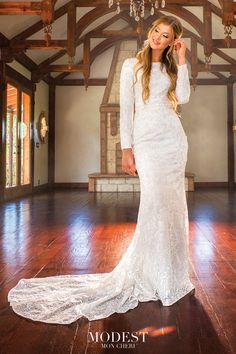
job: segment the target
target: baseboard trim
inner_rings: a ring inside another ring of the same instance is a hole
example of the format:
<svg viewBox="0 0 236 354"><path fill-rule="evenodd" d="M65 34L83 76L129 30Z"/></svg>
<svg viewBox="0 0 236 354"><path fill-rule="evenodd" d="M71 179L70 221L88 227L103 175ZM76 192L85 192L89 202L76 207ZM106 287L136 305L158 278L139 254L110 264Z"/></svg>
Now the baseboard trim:
<svg viewBox="0 0 236 354"><path fill-rule="evenodd" d="M197 188L217 188L215 187L222 188L228 188L228 182L194 182L194 186ZM53 187L66 188L75 188L86 189L88 190L89 183L85 182L80 182L78 183L54 183ZM236 181L234 184L235 188L236 186Z"/></svg>
<svg viewBox="0 0 236 354"><path fill-rule="evenodd" d="M88 191L88 184L89 186L88 182L80 182L76 183L54 183L53 187L60 188L70 188L87 189Z"/></svg>
<svg viewBox="0 0 236 354"><path fill-rule="evenodd" d="M88 190L89 186L89 182L80 182L74 183L76 182L69 183L71 182L65 183L54 183L53 186L49 186L49 184L48 183L38 186L33 187L33 192L37 192L44 191L48 189L59 188L66 188L70 189L75 188L80 189L84 189ZM195 189L208 188L228 188L228 182L194 182L194 185ZM235 181L234 186L236 189L236 183Z"/></svg>
<svg viewBox="0 0 236 354"><path fill-rule="evenodd" d="M35 186L33 188L33 193L41 192L42 191L46 191L49 187L48 183L46 183L41 185Z"/></svg>
<svg viewBox="0 0 236 354"><path fill-rule="evenodd" d="M195 182L194 185L195 185L195 189L208 188L228 188L229 186L228 182ZM236 187L236 181L234 184L234 187Z"/></svg>

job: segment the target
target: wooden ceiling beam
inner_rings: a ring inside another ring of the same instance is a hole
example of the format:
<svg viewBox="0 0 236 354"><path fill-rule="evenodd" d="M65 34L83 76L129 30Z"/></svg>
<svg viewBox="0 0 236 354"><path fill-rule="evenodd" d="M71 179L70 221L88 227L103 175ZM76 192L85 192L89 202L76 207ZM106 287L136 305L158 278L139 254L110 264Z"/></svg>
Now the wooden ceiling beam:
<svg viewBox="0 0 236 354"><path fill-rule="evenodd" d="M196 79L196 84L199 85L225 85L228 83L227 79L214 79L210 78L208 79L204 78L206 79ZM64 79L66 80L62 80L56 83L57 86L84 86L84 80L82 79ZM89 79L88 84L89 82L89 86L106 86L107 84L107 79ZM190 77L190 84L193 85L193 81Z"/></svg>
<svg viewBox="0 0 236 354"><path fill-rule="evenodd" d="M15 41L11 40L9 45L1 44L1 47L9 47L13 50L17 51L23 51L29 49L31 50L36 49L48 50L55 49L61 49L63 50L67 48L68 44L67 40L51 40L48 46L45 47L45 40L31 40ZM122 30L118 33L120 31L104 30L93 30L89 32L89 38L107 38L115 36L116 38L117 36L122 37L137 38L137 32L128 29L127 31ZM228 48L226 44L224 39L212 39L212 48L216 49L219 48ZM236 39L232 39L230 48L236 48ZM185 29L184 36L188 37L186 30ZM145 36L146 32L143 32L141 34ZM57 56L55 60L59 58ZM63 55L66 53L64 51ZM80 43L81 45L81 40Z"/></svg>
<svg viewBox="0 0 236 354"><path fill-rule="evenodd" d="M33 60L30 59L26 54L22 52L18 53L19 52L13 52L13 50L14 49L10 48L10 42L1 32L0 34L0 39L1 55L1 59L5 61L6 62L12 62L14 59L15 58L17 62L18 62L22 65L28 70L31 71L36 69L37 67Z"/></svg>
<svg viewBox="0 0 236 354"><path fill-rule="evenodd" d="M81 33L85 29L89 24L91 20L92 22L96 19L96 15L98 17L100 17L102 12L103 15L105 10L104 7L102 10L101 7L98 11L98 9L94 9L88 13L79 20L77 24L77 31ZM67 52L63 50L62 52L55 55L54 54L54 60L56 60L55 58L57 58L57 59L66 53ZM82 43L81 40L81 38L79 38L77 43L75 44L77 45ZM47 61L47 66L48 68L48 63L51 59L50 57ZM150 21L154 21L153 20L152 16L148 16L150 17ZM197 36L195 36L200 39L202 38ZM193 34L190 30L191 35L193 35ZM160 15L162 15L161 11L160 13L159 11ZM109 10L106 10L106 14L107 12ZM129 19L132 20L132 18ZM92 12L92 17L91 15ZM110 34L111 36L111 31ZM137 33L136 36L137 38ZM100 15L99 13L100 11Z"/></svg>
<svg viewBox="0 0 236 354"><path fill-rule="evenodd" d="M76 64L78 65L73 65L70 69L68 65L51 65L47 68L45 68L45 73L52 72L70 72L68 73L75 72L82 72L86 69L87 69L85 65L83 64Z"/></svg>
<svg viewBox="0 0 236 354"><path fill-rule="evenodd" d="M85 86L87 89L89 80L90 72L90 65L91 67L90 60L90 38L86 36L84 41L83 52L83 62L85 69L83 70L83 74L85 81Z"/></svg>
<svg viewBox="0 0 236 354"><path fill-rule="evenodd" d="M43 24L42 20L40 20L25 30L13 37L12 40L22 40L27 38L31 36L39 31L43 28ZM70 2L68 3L56 10L55 9L54 16L54 21L67 13L67 12Z"/></svg>
<svg viewBox="0 0 236 354"><path fill-rule="evenodd" d="M13 2L9 1L4 1L0 3L0 15L41 15L41 14L45 5L47 7L50 2L54 7L56 0L43 0L41 1L17 1ZM76 0L72 2L77 6L75 7L89 7L108 6L107 0ZM172 5L193 6L202 6L205 1L203 0L168 0L166 7L167 10L168 5ZM130 6L130 0L122 0L122 6Z"/></svg>
<svg viewBox="0 0 236 354"><path fill-rule="evenodd" d="M110 8L107 7L109 6L103 7L105 6L100 6L97 8L95 8L88 12L83 16L80 18L76 25L76 41L77 43L83 31L91 24L102 16L114 12L114 10Z"/></svg>
<svg viewBox="0 0 236 354"><path fill-rule="evenodd" d="M214 45L213 47L213 52L219 56L220 57L232 64L236 64L236 60L235 60L231 57L217 48L214 48ZM199 44L204 45L204 42L202 38L198 36L194 33L186 29L185 28L186 34L186 35L190 37L191 38L195 38Z"/></svg>
<svg viewBox="0 0 236 354"><path fill-rule="evenodd" d="M114 37L118 36L122 38L137 38L137 33L135 30L131 30L129 29L125 30L121 29L123 30L92 30L89 34L90 37L93 38L105 38ZM143 35L147 32L141 31L140 35Z"/></svg>
<svg viewBox="0 0 236 354"><path fill-rule="evenodd" d="M42 10L41 14L42 22L45 24L43 25L52 24L54 20L54 12L55 0L41 0L41 4Z"/></svg>
<svg viewBox="0 0 236 354"><path fill-rule="evenodd" d="M91 58L90 65L94 61L99 54L103 53L103 52L111 47L120 40L121 41L124 39L121 37L114 38L113 36L113 38L109 38L98 44L91 52ZM63 80L66 76L70 74L71 73L63 73L59 75L53 80L55 80L55 84L63 82ZM220 73L214 72L213 74L217 77L225 82L227 81L227 78L223 75ZM191 54L188 48L187 49L186 55L188 60L191 61ZM200 60L198 60L197 59L196 64L200 63L206 65ZM197 73L197 69L193 68L195 69Z"/></svg>
<svg viewBox="0 0 236 354"><path fill-rule="evenodd" d="M197 44L197 42L196 38L191 38L191 58L190 63L191 69L191 73L193 80L193 81L195 85L198 73L196 66L196 65L198 62Z"/></svg>
<svg viewBox="0 0 236 354"><path fill-rule="evenodd" d="M65 40L59 40L57 39L51 40L47 46L45 46L45 40L39 39L31 39L33 40L14 41L10 41L10 48L17 51L19 50L36 49L48 50L55 49L62 49L67 48L67 41Z"/></svg>
<svg viewBox="0 0 236 354"><path fill-rule="evenodd" d="M172 4L176 5L189 6L202 6L205 2L205 0L168 0L167 2L166 0L166 5L165 9L168 9L168 5ZM108 1L106 0L76 0L76 6L81 7L93 7L105 5L108 6ZM121 7L125 5L126 5L128 8L130 4L130 0L122 0L121 5ZM113 9L115 9L115 3L113 6Z"/></svg>
<svg viewBox="0 0 236 354"><path fill-rule="evenodd" d="M215 48L223 48L227 49L228 48L225 41L225 39L213 39L212 41L214 49ZM230 43L230 47L229 48L236 48L236 39L231 39Z"/></svg>
<svg viewBox="0 0 236 354"><path fill-rule="evenodd" d="M67 22L67 53L70 58L72 58L75 56L76 48L75 42L76 34L76 9L75 2L73 2L69 5L68 9Z"/></svg>
<svg viewBox="0 0 236 354"><path fill-rule="evenodd" d="M24 1L16 1L12 2L6 1L0 2L0 15L38 15L42 17L43 24L44 23L51 23L53 22L54 14L54 6L56 2L55 0L42 0L40 1L32 1L28 2Z"/></svg>
<svg viewBox="0 0 236 354"><path fill-rule="evenodd" d="M37 70L37 64L30 58L24 53L14 53L14 57L17 62L18 62L26 68L31 72L34 70Z"/></svg>
<svg viewBox="0 0 236 354"><path fill-rule="evenodd" d="M56 85L61 86L84 86L84 79L66 79L57 82ZM107 79L103 79L99 78L100 79L92 78L88 80L88 85L91 86L106 86L107 82Z"/></svg>
<svg viewBox="0 0 236 354"><path fill-rule="evenodd" d="M210 57L212 54L213 49L212 40L212 17L210 4L208 1L204 4L203 9L203 17L204 35L204 46L203 44L204 49L204 53L206 57Z"/></svg>
<svg viewBox="0 0 236 354"><path fill-rule="evenodd" d="M0 3L0 15L41 15L42 9L42 5L41 1L35 2L30 2L22 1L14 2L4 1Z"/></svg>
<svg viewBox="0 0 236 354"><path fill-rule="evenodd" d="M17 61L18 62L32 72L36 71L38 67L39 66L24 53L22 52L20 53L16 52L18 53L14 53L14 56ZM42 20L41 20L36 23L14 37L13 36L12 41L17 40L21 40L29 37L43 28L43 24ZM54 20L55 20L66 14L69 4L70 6L71 1L66 4L58 9L54 12ZM50 80L50 77L44 77L43 80L47 82ZM57 52L53 57L54 60L56 60L58 56ZM2 43L2 36L4 37L1 33L0 40L1 45ZM56 1L57 0L54 0L54 6L56 2Z"/></svg>
<svg viewBox="0 0 236 354"><path fill-rule="evenodd" d="M90 53L90 67L91 65L98 55L102 54L105 51L110 48L116 43L123 40L121 39L123 38L117 37L115 38L110 38L106 39L93 48ZM61 80L68 75L70 75L67 73L62 73L55 78L55 83Z"/></svg>
<svg viewBox="0 0 236 354"><path fill-rule="evenodd" d="M51 40L47 46L45 46L45 40L19 40L21 41L16 40L12 40L11 42L10 40L10 48L16 51L24 51L28 49L32 50L35 49L49 50L56 49L63 49L67 48L67 41L65 40Z"/></svg>
<svg viewBox="0 0 236 354"><path fill-rule="evenodd" d="M210 2L210 6L211 8L213 13L222 19L223 18L223 14L222 9L218 8L218 7L211 3ZM236 19L233 19L232 23L234 27L235 26L236 28ZM234 6L236 6L235 4Z"/></svg>
<svg viewBox="0 0 236 354"><path fill-rule="evenodd" d="M184 8L177 5L171 5L168 3L167 11L171 13L172 14L179 16L179 17L187 22L198 32L200 36L203 36L204 34L203 26L203 22L195 15L190 11ZM156 13L159 15L165 15L159 11Z"/></svg>
<svg viewBox="0 0 236 354"><path fill-rule="evenodd" d="M61 51L57 53L40 63L39 67L47 66L51 64L55 61L59 59L67 53L66 50L59 50ZM103 28L108 26L113 23L118 19L120 18L124 18L126 14L125 15L122 11L120 14L117 14L115 15L111 18L107 20L103 23L95 28L99 28L103 29ZM84 42L85 36L83 36L76 42L76 46L78 46Z"/></svg>
<svg viewBox="0 0 236 354"><path fill-rule="evenodd" d="M124 38L120 37L112 37L114 38L109 38L104 41L101 43L99 43L100 48L95 47L91 52L91 57L90 66L97 56L98 55L112 46L119 40L124 40ZM224 80L221 82L227 82L227 78L217 71L221 71L222 67L223 66L215 65L214 64L213 68L211 64L212 74L216 75L220 80ZM200 71L208 71L210 70L205 68L205 64L201 60L197 60L196 65L194 65L193 70L197 73ZM62 79L68 75L70 74L68 73L62 73L54 79L56 84L62 81ZM233 65L226 65L222 71L225 71L234 70L232 66ZM104 43L106 43L106 44L102 50ZM201 67L197 66L199 65L203 65ZM187 48L187 52L189 51Z"/></svg>
<svg viewBox="0 0 236 354"><path fill-rule="evenodd" d="M236 12L236 4L232 1L234 0L225 0L223 1L222 12L222 23L225 25L233 24L232 23L234 20L234 15Z"/></svg>
<svg viewBox="0 0 236 354"><path fill-rule="evenodd" d="M211 64L210 67L211 72L215 72L219 71L224 72L229 72L233 74L236 73L236 65L222 64ZM208 67L207 69L205 65L206 64L198 64L196 65L198 72L205 72L209 71Z"/></svg>
<svg viewBox="0 0 236 354"><path fill-rule="evenodd" d="M218 79L212 78L199 78L195 80L195 84L198 85L207 85L205 86L214 85L225 85L229 82L228 81L227 79L223 79L219 78ZM190 78L190 84L194 85L194 83L193 79Z"/></svg>
<svg viewBox="0 0 236 354"><path fill-rule="evenodd" d="M82 26L76 27L76 31L81 30L81 32L85 29L88 24L89 21L93 21L93 17L98 18L104 14L104 8L101 7L94 9L87 14L82 17L78 22L77 25L79 24ZM36 73L38 69L38 67L42 67L47 66L60 58L67 53L67 50L63 49L49 58L43 61L39 66L37 64L37 70L32 71L32 77L36 77L35 78L37 81L39 77ZM37 23L26 30L22 32L13 38L12 40L19 40L24 39L39 31L42 27L43 26L42 21L37 22ZM55 12L54 16L54 20L62 16L67 13L69 5L73 0L68 3L57 10ZM76 42L76 46L77 46L82 43L83 43L83 40L81 41L77 39ZM109 10L105 9L109 12L111 12L114 10ZM28 57L25 54L24 55L24 57ZM118 13L117 17L121 15L119 14ZM20 53L19 56L23 54L23 53ZM91 13L92 11L92 17L91 15L90 17ZM132 18L131 21L133 21Z"/></svg>
<svg viewBox="0 0 236 354"><path fill-rule="evenodd" d="M31 77L32 81L35 82L39 82L43 76L50 73L51 72L66 72L70 73L75 72L80 72L82 73L87 72L85 71L90 69L85 65L83 64L76 64L71 66L67 65L51 65L45 68L41 68L41 70L36 70L32 72Z"/></svg>
<svg viewBox="0 0 236 354"><path fill-rule="evenodd" d="M76 26L76 35L77 39L76 42L76 46L81 45L81 40L80 36L84 29L93 22L97 20L99 17L113 11L107 7L100 6L92 10L85 14L78 22ZM196 27L195 29L199 32L200 36L204 35L203 34L201 28L203 23L194 15L189 11L185 9L179 9L175 6L171 6L170 11L174 13L178 11L179 16L183 16L185 20ZM108 21L115 21L119 18L124 18L128 23L128 20L130 24L134 29L137 23L133 18L128 15L126 11L123 11L119 14L117 14L107 21L103 22L106 26L101 25L96 28L97 30L101 29L101 30L105 27L109 26L112 22L108 23ZM40 66L48 65L57 60L67 53L62 49L59 53L55 54L41 63ZM150 20L149 21L149 26L153 21L153 17L149 16ZM164 15L161 13L160 11L160 15ZM146 20L145 22L144 26L146 24Z"/></svg>
<svg viewBox="0 0 236 354"><path fill-rule="evenodd" d="M191 38L195 38L197 42L198 42L203 45L203 40L195 34L192 32L184 28L184 32L186 32L186 36L188 36ZM55 78L55 81L60 80L70 74L66 73L62 73ZM216 53L220 56L221 56L221 54L223 55L225 60L229 60L232 58L225 54L220 51ZM220 73L215 72L214 75L215 75L220 78L225 79L225 76ZM153 20L151 16L149 16L149 20L148 18L145 23L149 26L151 21ZM117 33L115 30L113 39L117 41L118 40L122 40L122 38L120 37L115 37L115 33ZM89 36L97 30L97 28L94 30L93 30L86 34L88 36ZM131 33L130 32L131 31L126 29L127 33ZM129 20L129 18L126 13L124 15L127 16ZM93 58L92 52L91 54L91 58ZM91 63L90 64L92 63L93 59L91 59ZM84 38L80 38L81 41ZM102 45L105 41L101 43ZM134 37L137 37L137 33L136 36ZM130 34L132 34L133 37L133 33Z"/></svg>
<svg viewBox="0 0 236 354"><path fill-rule="evenodd" d="M101 6L92 10L85 14L78 22L76 26L76 33L77 31L76 38L77 36L76 46L81 45L81 40L80 36L81 34L87 26L96 20L101 16L108 13L114 11L105 6ZM194 28L198 31L200 36L203 36L202 27L202 22L194 15L189 11L185 9L176 7L172 5L169 10L174 13L177 11L177 15L185 17L183 18L192 25L194 25ZM61 50L59 53L55 54L41 63L40 66L47 66L53 62L66 54L66 50ZM135 27L137 24L135 20L131 17L124 11L120 12L122 13L116 15L111 18L115 21L119 17L124 19L128 22ZM153 20L153 16L148 16L150 17L149 26ZM104 28L100 27L101 31ZM164 15L161 12L160 15ZM109 25L107 22L107 26ZM110 21L111 19L107 20Z"/></svg>
<svg viewBox="0 0 236 354"><path fill-rule="evenodd" d="M232 57L231 57L225 53L221 51L221 50L217 48L213 48L214 53L224 60L233 65L236 65L236 60Z"/></svg>
<svg viewBox="0 0 236 354"><path fill-rule="evenodd" d="M127 29L128 30L91 30L88 35L92 38L107 38L111 37L116 36L122 37L137 38L137 32L134 30ZM223 48L227 49L228 48L226 44L224 39L213 39L212 42L214 48ZM186 37L190 37L195 34L194 33L186 29L184 29L184 36ZM231 44L230 48L236 48L236 39L231 40ZM142 35L146 34L145 30L143 33L142 31ZM201 44L204 44L204 41L202 39Z"/></svg>
<svg viewBox="0 0 236 354"><path fill-rule="evenodd" d="M174 8L176 3L183 5L187 5L185 3L190 6L195 6L204 5L202 4L206 2L204 1L173 1L169 0L167 7L166 5L166 10L168 10L168 4L169 6L169 12L172 6L172 10L176 10ZM15 38L28 37L41 29L42 29L42 21L39 21L39 22L28 29L20 33L19 35L15 36ZM99 2L100 11L101 9L104 14L104 9L106 8L107 10L107 3L106 1L102 2L100 0L98 1L84 1L78 0L80 1L76 1L75 5L78 6L82 6L80 7L87 6L93 4L95 7ZM62 16L68 11L68 8L71 2L70 0L70 2L55 11L54 18L56 19ZM58 53L54 54L52 57L48 58L47 62L52 62L56 60L66 53L67 52L63 49ZM211 7L213 12L219 16L222 14L222 11L214 5L210 4ZM28 57L23 53L19 54L20 53L17 53L17 57L24 54L24 58L22 62ZM122 1L125 5L129 3L129 1ZM217 44L213 42L213 44L215 48L213 49L217 50L216 46ZM228 61L232 58L228 56L227 56L226 55ZM226 47L225 46L222 41L221 43L222 47ZM133 18L129 17L130 21L134 21ZM184 10L188 11L187 10L183 8L181 11ZM80 30L84 30L80 27L79 28ZM234 42L233 44L232 42L233 47L235 46ZM103 5L104 3L104 8L102 10ZM0 4L2 4L5 2L1 2ZM94 9L92 10L96 10L98 9ZM197 20L201 22L199 19ZM220 52L223 54L225 53ZM29 2L26 3L29 4ZM34 63L33 60L32 63ZM79 20L78 23L80 22Z"/></svg>
<svg viewBox="0 0 236 354"><path fill-rule="evenodd" d="M78 22L77 25L77 31L81 31L81 34L86 27L86 26L90 24L92 22L89 22L95 20L101 16L104 11L105 10L100 8L98 9L94 9L88 13L92 16L87 16L88 14L84 15ZM39 69L44 67L48 67L48 65L52 64L54 61L59 59L64 56L67 52L66 50L60 50L60 51L49 58L40 63L38 67ZM127 18L125 13L121 12L120 14L117 14L100 25L95 28L97 29L101 29L105 28L120 18L126 19ZM77 39L76 43L76 47L84 43L85 37L89 36L90 32L85 35L78 39ZM135 20L131 21L132 24ZM79 23L80 25L79 27L78 25Z"/></svg>

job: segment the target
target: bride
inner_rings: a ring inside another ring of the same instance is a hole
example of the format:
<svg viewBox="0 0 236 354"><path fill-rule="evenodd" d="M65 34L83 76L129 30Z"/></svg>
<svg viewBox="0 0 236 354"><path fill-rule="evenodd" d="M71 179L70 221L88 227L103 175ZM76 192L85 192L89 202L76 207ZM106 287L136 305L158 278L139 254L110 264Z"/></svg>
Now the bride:
<svg viewBox="0 0 236 354"><path fill-rule="evenodd" d="M178 19L172 16L163 16L152 23L144 47L132 58L127 58L123 63L120 76L120 132L122 155L122 170L131 175L138 174L140 183L140 202L136 228L131 242L120 261L110 273L66 275L20 279L16 286L9 291L8 298L13 310L19 315L34 320L48 323L69 324L84 316L90 321L107 317L116 312L123 313L136 307L139 302L154 301L160 300L163 306L170 306L189 293L194 294L194 286L189 279L188 268L188 214L185 189L185 167L187 159L188 141L179 118L177 105L187 103L190 96L190 86L187 65L185 59L186 44L182 38L183 28Z"/></svg>

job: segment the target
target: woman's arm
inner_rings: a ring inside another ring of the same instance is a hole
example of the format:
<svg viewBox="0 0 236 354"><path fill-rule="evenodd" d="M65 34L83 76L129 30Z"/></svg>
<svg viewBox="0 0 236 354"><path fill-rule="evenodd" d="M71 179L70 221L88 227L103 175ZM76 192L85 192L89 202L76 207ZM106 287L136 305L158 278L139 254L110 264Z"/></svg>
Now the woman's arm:
<svg viewBox="0 0 236 354"><path fill-rule="evenodd" d="M180 60L178 66L177 64L178 69L176 86L175 93L179 104L183 104L188 102L190 97L190 93L191 93L189 77L187 65L184 61L182 64Z"/></svg>
<svg viewBox="0 0 236 354"><path fill-rule="evenodd" d="M134 90L132 86L133 82L133 68L130 62L131 58L127 58L123 63L121 70L120 79L120 137L121 149L132 148L133 130L133 125L134 103Z"/></svg>

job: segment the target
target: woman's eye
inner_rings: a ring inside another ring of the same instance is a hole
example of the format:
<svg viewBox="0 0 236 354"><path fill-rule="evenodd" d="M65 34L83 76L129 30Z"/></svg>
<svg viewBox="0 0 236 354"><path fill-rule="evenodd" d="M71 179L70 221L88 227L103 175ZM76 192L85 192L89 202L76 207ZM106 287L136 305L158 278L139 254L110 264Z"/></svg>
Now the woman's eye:
<svg viewBox="0 0 236 354"><path fill-rule="evenodd" d="M162 35L166 38L168 38L168 36L164 35ZM160 32L156 29L155 31L159 33Z"/></svg>

